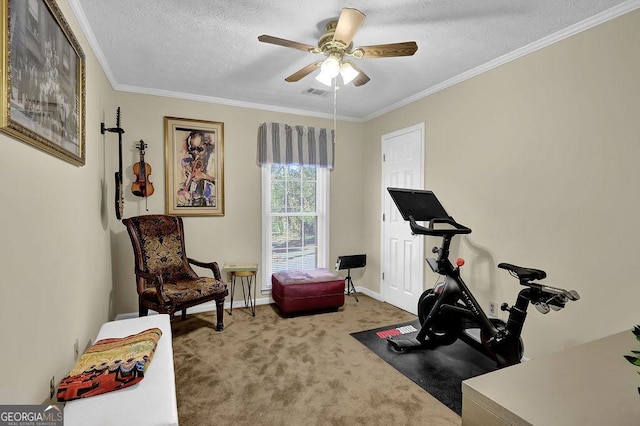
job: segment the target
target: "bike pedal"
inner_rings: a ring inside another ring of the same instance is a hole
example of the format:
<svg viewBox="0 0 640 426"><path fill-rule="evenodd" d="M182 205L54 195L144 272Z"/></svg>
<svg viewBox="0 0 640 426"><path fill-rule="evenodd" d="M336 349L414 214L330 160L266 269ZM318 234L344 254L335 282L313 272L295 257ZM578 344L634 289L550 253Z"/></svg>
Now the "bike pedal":
<svg viewBox="0 0 640 426"><path fill-rule="evenodd" d="M487 344L491 347L493 347L497 346L501 344L508 338L510 334L508 330L501 330L496 336L491 338L487 340Z"/></svg>

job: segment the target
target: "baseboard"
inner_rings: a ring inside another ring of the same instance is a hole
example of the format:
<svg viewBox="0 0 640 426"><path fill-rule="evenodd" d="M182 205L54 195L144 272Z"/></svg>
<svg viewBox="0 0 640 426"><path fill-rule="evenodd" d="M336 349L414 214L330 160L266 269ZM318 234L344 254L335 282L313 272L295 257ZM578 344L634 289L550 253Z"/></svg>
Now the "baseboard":
<svg viewBox="0 0 640 426"><path fill-rule="evenodd" d="M367 288L361 287L356 287L356 291L372 298L379 301L383 301L382 296L378 293L371 290Z"/></svg>
<svg viewBox="0 0 640 426"><path fill-rule="evenodd" d="M188 308L188 314L208 312L215 311L215 302L211 302L203 303L203 304ZM115 320L119 320L133 318L139 317L137 311L132 313L121 313L116 316ZM263 297L261 298L256 298L256 305L263 305L273 303L273 299L270 297ZM233 306L234 309L238 308L242 308L245 306L244 301L234 301ZM224 304L224 309L226 310L230 309L231 305L229 301ZM154 311L149 309L149 315L154 315L158 313Z"/></svg>
<svg viewBox="0 0 640 426"><path fill-rule="evenodd" d="M188 314L215 311L215 302L210 302L192 307L188 309ZM356 287L357 292L368 296L379 301L383 301L380 294L364 287ZM264 305L274 303L273 299L268 294L266 297L256 298L256 305ZM139 317L137 312L133 312L131 313L121 313L116 316L115 320L121 320ZM234 309L244 307L244 301L234 301L233 306ZM226 310L230 309L230 302L226 302L224 305L224 309ZM149 309L149 315L157 314L158 313Z"/></svg>

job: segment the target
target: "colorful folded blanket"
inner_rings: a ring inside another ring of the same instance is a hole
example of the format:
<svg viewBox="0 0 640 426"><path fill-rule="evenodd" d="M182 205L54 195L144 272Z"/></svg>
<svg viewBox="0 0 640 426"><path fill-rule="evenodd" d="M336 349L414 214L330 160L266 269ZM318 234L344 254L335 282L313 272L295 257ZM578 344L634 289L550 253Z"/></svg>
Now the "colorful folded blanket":
<svg viewBox="0 0 640 426"><path fill-rule="evenodd" d="M129 387L141 381L152 359L162 332L159 328L151 328L136 334L121 338L109 338L98 341L86 350L66 377L60 383L57 393L57 400L61 402L97 395Z"/></svg>

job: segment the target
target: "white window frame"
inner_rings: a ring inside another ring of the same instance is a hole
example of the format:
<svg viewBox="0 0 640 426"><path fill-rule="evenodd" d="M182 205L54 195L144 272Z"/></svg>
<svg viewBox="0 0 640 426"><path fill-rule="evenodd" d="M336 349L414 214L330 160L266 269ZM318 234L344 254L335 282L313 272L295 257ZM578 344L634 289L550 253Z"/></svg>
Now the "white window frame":
<svg viewBox="0 0 640 426"><path fill-rule="evenodd" d="M317 268L326 268L328 263L329 239L329 204L330 170L325 168L316 167L316 210L318 219L317 226ZM272 263L272 238L271 234L273 214L271 212L271 164L265 164L261 165L262 181L262 278L262 292L271 292ZM291 217L297 214L292 212ZM308 215L308 213L303 213L300 215Z"/></svg>

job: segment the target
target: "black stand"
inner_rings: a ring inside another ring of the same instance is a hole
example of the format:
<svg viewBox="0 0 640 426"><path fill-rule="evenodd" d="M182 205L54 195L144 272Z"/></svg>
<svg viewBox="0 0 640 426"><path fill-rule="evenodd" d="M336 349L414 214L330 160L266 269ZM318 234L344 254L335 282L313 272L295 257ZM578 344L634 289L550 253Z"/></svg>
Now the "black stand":
<svg viewBox="0 0 640 426"><path fill-rule="evenodd" d="M345 279L346 294L349 295L353 292L355 296L356 301L359 302L356 290L354 285L350 274L350 270L354 268L361 268L366 266L366 254L362 254L358 255L339 256L337 260L336 266L336 270L348 270L347 275Z"/></svg>
<svg viewBox="0 0 640 426"><path fill-rule="evenodd" d="M105 134L107 132L117 133L119 137L119 171L115 172L115 211L117 220L121 220L123 215L124 201L123 170L122 172L122 135L126 132L120 126L120 107L118 107L116 117L116 128L107 128L103 122L101 122L101 134Z"/></svg>
<svg viewBox="0 0 640 426"><path fill-rule="evenodd" d="M356 290L351 277L350 274L350 269L348 269L347 277L345 278L345 282L347 289L347 295L351 295L352 290L354 295L357 302L359 302Z"/></svg>

